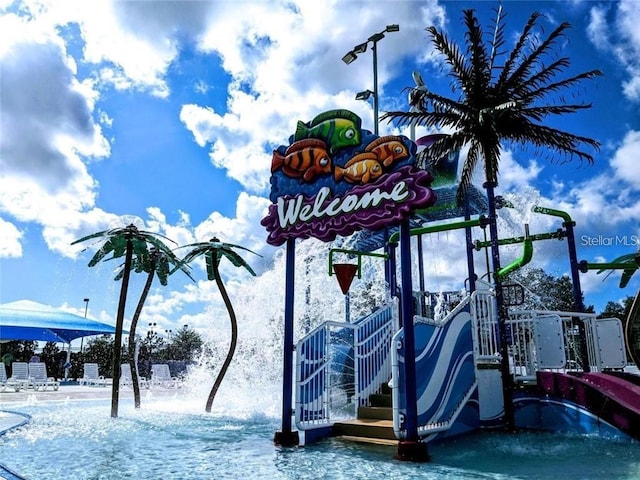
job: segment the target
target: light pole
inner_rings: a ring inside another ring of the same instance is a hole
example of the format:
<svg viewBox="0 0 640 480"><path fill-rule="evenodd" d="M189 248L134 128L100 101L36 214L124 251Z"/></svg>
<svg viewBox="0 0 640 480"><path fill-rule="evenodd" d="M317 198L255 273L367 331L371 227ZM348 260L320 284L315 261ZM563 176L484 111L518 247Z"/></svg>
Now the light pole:
<svg viewBox="0 0 640 480"><path fill-rule="evenodd" d="M85 303L85 309L84 316L85 320L87 319L88 305L90 299L88 298L84 298L83 300ZM81 343L80 350L80 354L82 354L83 350L83 341L84 337L81 337Z"/></svg>
<svg viewBox="0 0 640 480"><path fill-rule="evenodd" d="M365 52L370 41L372 45L373 69L373 92L366 90L357 94L355 99L362 100L367 100L372 94L374 103L373 107L374 113L374 132L377 136L379 132L378 123L379 104L378 91L377 52L377 43L385 37L384 33L399 32L399 25L395 24L391 24L386 26L385 30L370 36L367 41L357 45L350 51L341 58L348 65L357 59L357 55Z"/></svg>

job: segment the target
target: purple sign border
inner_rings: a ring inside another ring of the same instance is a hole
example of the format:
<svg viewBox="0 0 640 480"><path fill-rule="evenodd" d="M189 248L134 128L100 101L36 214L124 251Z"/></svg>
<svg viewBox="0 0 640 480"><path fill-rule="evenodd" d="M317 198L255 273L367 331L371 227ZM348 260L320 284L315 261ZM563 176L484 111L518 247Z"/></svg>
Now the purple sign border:
<svg viewBox="0 0 640 480"><path fill-rule="evenodd" d="M414 210L428 207L436 202L436 196L430 186L433 179L429 172L410 166L405 166L380 178L378 182L354 187L340 196L333 196L328 186L320 204L318 198L320 194L309 198L302 195L281 197L278 202L269 206L268 215L260 222L268 231L267 243L276 246L282 245L290 238L304 239L314 237L324 241L331 241L338 235L347 236L361 229L377 230L386 227L397 225L404 219L409 217ZM325 210L343 202L353 204L356 198L371 197L382 193L373 207L332 214ZM402 198L399 202L390 197L392 193L402 191ZM306 212L306 221L300 218L302 211ZM280 224L283 220L287 223L284 227ZM284 209L289 213L283 214Z"/></svg>

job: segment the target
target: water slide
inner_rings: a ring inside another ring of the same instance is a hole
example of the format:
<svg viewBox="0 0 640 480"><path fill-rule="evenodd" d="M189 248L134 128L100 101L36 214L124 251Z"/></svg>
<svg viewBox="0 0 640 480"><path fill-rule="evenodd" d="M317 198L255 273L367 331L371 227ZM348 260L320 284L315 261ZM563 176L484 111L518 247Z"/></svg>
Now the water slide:
<svg viewBox="0 0 640 480"><path fill-rule="evenodd" d="M568 374L553 372L538 372L538 384L545 394L551 399L576 405L613 426L636 440L640 440L640 377L622 372L600 373L576 373Z"/></svg>

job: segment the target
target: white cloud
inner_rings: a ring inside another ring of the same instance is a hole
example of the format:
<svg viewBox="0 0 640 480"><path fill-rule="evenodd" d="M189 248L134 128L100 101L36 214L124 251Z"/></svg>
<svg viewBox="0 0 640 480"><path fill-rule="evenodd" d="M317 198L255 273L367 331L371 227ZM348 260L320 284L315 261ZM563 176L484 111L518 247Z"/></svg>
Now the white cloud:
<svg viewBox="0 0 640 480"><path fill-rule="evenodd" d="M625 136L620 147L618 148L609 163L614 171L615 177L630 185L640 192L640 161L637 160L640 158L640 131L630 130Z"/></svg>
<svg viewBox="0 0 640 480"><path fill-rule="evenodd" d="M499 171L500 187L504 190L516 190L520 188L531 184L538 176L542 170L536 160L530 160L526 166L522 165L515 160L511 151L501 151Z"/></svg>
<svg viewBox="0 0 640 480"><path fill-rule="evenodd" d="M640 3L635 0L621 0L623 1L610 3L611 8L615 8L615 20L607 21L607 10L600 6L593 7L590 12L590 22L587 28L587 33L591 41L597 48L606 52L611 52L616 59L626 70L629 78L623 82L622 89L625 96L632 101L640 101L640 31L637 26L640 21Z"/></svg>
<svg viewBox="0 0 640 480"><path fill-rule="evenodd" d="M0 258L16 258L22 256L22 247L20 241L23 235L14 224L11 223L0 217Z"/></svg>

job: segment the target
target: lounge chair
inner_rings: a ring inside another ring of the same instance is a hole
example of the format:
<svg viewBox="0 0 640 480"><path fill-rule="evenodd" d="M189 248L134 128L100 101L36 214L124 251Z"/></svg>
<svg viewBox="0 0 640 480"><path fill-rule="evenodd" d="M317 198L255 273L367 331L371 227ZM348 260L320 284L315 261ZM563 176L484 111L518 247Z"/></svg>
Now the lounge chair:
<svg viewBox="0 0 640 480"><path fill-rule="evenodd" d="M120 386L133 386L132 374L130 364L121 364L121 369ZM138 380L139 386L143 388L149 388L149 382L147 378L139 375Z"/></svg>
<svg viewBox="0 0 640 480"><path fill-rule="evenodd" d="M104 376L99 375L99 368L97 363L84 363L84 370L83 377L78 380L79 385L96 386L106 386L106 382Z"/></svg>
<svg viewBox="0 0 640 480"><path fill-rule="evenodd" d="M30 385L29 371L27 362L12 362L12 375L7 381L7 386L11 386L16 391L23 389L27 389Z"/></svg>
<svg viewBox="0 0 640 480"><path fill-rule="evenodd" d="M54 377L49 377L47 373L46 364L41 362L28 363L28 369L30 380L30 385L36 390L47 390L48 387L52 387L56 392L59 388L60 384Z"/></svg>
<svg viewBox="0 0 640 480"><path fill-rule="evenodd" d="M181 381L176 377L171 377L170 370L168 364L153 364L151 370L151 386L159 386L171 388L175 387L177 388L181 386Z"/></svg>
<svg viewBox="0 0 640 480"><path fill-rule="evenodd" d="M0 362L1 363L0 372L0 391L4 392L7 386L7 382L8 380L6 372L5 364L2 362Z"/></svg>

